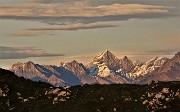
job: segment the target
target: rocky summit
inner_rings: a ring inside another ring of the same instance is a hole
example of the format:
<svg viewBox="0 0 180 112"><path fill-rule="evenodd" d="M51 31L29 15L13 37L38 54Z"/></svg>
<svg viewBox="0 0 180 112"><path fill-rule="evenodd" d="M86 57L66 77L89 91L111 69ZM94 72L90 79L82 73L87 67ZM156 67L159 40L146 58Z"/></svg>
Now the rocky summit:
<svg viewBox="0 0 180 112"><path fill-rule="evenodd" d="M53 85L54 86L69 86L89 84L134 84L132 83L139 84L146 84L152 80L157 81L180 81L180 52L179 52L171 59L164 57L156 57L148 61L143 63L139 61L138 60L134 62L132 61L126 56L122 59L118 59L114 54L107 50L106 50L95 57L88 67L74 60L71 62L65 63L61 63L60 66L50 65L46 65L34 64L34 63L30 61L25 63L18 62L12 65L10 69L10 71L14 72L17 76L27 78L25 79L30 79L34 81L40 81L49 83Z"/></svg>

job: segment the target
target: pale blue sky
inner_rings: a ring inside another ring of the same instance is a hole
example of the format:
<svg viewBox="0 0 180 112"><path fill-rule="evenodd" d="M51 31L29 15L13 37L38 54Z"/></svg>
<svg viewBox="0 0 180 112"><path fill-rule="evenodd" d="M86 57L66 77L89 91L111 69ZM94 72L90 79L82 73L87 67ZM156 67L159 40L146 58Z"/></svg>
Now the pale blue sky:
<svg viewBox="0 0 180 112"><path fill-rule="evenodd" d="M133 2L131 0L119 2L118 0L113 0L109 2L106 0L100 2L87 0L70 0L68 3L63 1L59 2L56 0L52 3L46 2L49 0L35 0L34 2L26 0L2 0L0 4L0 67L9 68L14 63L18 61L34 61L35 63L46 64L57 64L63 61L70 61L75 59L86 64L90 62L96 54L107 49L111 51L121 58L126 55L133 59L140 59L144 61L149 59L156 55L161 56L167 55L171 56L179 51L180 35L179 1L174 0L168 5L169 1L167 0L163 2L160 0L150 2L146 2L146 0L137 0L137 2ZM59 4L63 7L71 6L78 11L77 14L70 13L71 9L70 9L63 12L53 13L58 10L56 4ZM34 8L33 10L45 9L48 12L39 12L34 16L35 12L31 9ZM117 8L121 8L121 4L126 4L123 6L129 10L118 11ZM99 10L107 10L105 9L111 10L104 13L94 15L93 12L100 13ZM81 11L76 7L80 7L88 11ZM136 4L137 5L130 6L127 4ZM135 9L139 7L141 11ZM41 8L37 8L39 4ZM116 8L117 12L113 12ZM20 10L16 7L22 8ZM30 9L26 10L28 6ZM133 8L133 13L131 9L131 8Z"/></svg>

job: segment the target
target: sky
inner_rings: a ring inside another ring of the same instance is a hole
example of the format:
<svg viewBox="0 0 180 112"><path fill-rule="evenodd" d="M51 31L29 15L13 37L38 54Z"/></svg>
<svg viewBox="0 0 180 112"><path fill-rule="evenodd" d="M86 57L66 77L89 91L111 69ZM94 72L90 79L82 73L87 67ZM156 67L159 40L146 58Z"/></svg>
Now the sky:
<svg viewBox="0 0 180 112"><path fill-rule="evenodd" d="M91 62L95 56L104 51L108 50L115 54L119 58L126 56L133 60L137 60L146 61L157 56L165 56L171 58L176 52L180 51L180 0L0 0L0 68L9 68L14 63L32 61L35 63L44 64L50 64L57 65L61 62L68 62L74 60L84 63L85 65Z"/></svg>

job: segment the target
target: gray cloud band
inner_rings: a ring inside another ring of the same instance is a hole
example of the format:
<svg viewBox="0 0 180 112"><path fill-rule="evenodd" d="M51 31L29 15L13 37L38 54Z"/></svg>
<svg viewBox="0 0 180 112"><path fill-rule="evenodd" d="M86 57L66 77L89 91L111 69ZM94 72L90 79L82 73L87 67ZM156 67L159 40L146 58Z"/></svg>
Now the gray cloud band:
<svg viewBox="0 0 180 112"><path fill-rule="evenodd" d="M71 24L79 22L77 23L89 23L100 22L117 21L125 21L133 18L142 19L160 18L172 17L179 16L177 15L179 14L171 12L173 13L163 13L165 14L159 13L152 13L144 14L128 15L119 15L111 16L95 17L69 17L71 16L65 17L52 17L44 16L38 17L22 16L0 16L0 19L7 19L20 20L37 21L48 24L53 25L66 25L68 22L68 24L72 23Z"/></svg>
<svg viewBox="0 0 180 112"><path fill-rule="evenodd" d="M61 56L65 56L62 54L57 54L44 52L42 49L38 49L33 47L12 47L0 46L0 59L23 59L33 57L52 57Z"/></svg>
<svg viewBox="0 0 180 112"><path fill-rule="evenodd" d="M72 4L72 6L59 4L36 4L32 5L28 4L24 5L16 6L0 7L0 19L5 19L26 20L37 21L53 25L60 25L76 23L92 23L96 22L115 21L124 21L133 18L137 18L141 19L148 18L161 18L173 16L179 16L178 12L175 7L161 6L152 5L132 4L121 4L115 3L117 4L106 5L94 6L90 6L86 4L84 4L80 6L76 4Z"/></svg>

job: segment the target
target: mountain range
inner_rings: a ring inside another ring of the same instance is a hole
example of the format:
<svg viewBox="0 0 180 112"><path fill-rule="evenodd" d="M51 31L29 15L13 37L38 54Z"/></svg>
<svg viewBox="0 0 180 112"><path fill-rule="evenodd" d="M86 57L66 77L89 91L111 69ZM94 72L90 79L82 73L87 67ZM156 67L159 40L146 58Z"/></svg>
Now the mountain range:
<svg viewBox="0 0 180 112"><path fill-rule="evenodd" d="M176 53L174 57L170 59L165 57L156 57L144 63L143 63L139 61L132 62L126 55L123 59L119 59L113 54L109 51L107 50L95 57L93 61L87 66L84 65L74 60L70 62L66 63L62 63L61 62L59 66L51 65L46 65L34 64L34 63L30 61L25 63L18 62L12 65L10 69L10 71L14 72L17 76L22 77L36 81L46 82L51 84L54 86L69 86L89 84L122 84L126 83L131 84L135 83L136 84L145 84L151 81L151 80L158 81L180 81L180 52Z"/></svg>

